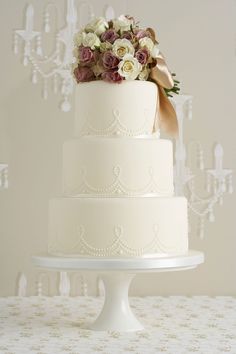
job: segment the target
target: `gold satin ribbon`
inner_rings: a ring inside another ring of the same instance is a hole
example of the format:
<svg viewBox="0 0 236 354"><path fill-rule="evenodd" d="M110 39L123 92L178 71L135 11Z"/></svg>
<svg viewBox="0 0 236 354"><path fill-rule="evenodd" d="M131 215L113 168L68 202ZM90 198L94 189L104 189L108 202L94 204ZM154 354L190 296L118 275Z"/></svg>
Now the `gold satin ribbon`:
<svg viewBox="0 0 236 354"><path fill-rule="evenodd" d="M156 66L152 68L150 73L150 77L156 84L158 88L157 106L156 111L156 115L153 130L153 132L157 131L159 126L167 133L173 137L176 137L178 134L178 123L176 113L170 101L166 95L164 88L171 89L174 85L174 81L163 56L160 52L156 60Z"/></svg>

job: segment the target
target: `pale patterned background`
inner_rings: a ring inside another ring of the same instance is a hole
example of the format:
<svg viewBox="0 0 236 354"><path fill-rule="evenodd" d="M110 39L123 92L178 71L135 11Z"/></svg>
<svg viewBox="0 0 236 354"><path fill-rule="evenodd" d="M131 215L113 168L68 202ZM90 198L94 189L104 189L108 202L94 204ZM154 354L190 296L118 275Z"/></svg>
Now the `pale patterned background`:
<svg viewBox="0 0 236 354"><path fill-rule="evenodd" d="M28 79L28 71L12 53L12 29L21 28L23 23L22 12L26 4L25 0L1 0L0 5L0 37L1 49L0 62L1 74L0 97L0 162L9 162L10 190L0 191L0 296L15 295L15 285L19 270L27 275L30 284L28 294L35 294L35 280L37 272L31 264L30 255L40 252L45 252L47 248L47 210L49 198L60 194L61 182L62 142L72 136L73 112L65 115L57 109L57 99L53 95L47 103L40 99L40 87L31 85ZM186 125L186 133L189 139L201 139L204 148L208 153L207 162L211 167L211 155L210 150L214 142L219 141L223 144L225 151L225 167L236 167L236 144L235 134L236 107L235 103L236 93L236 2L232 0L208 0L204 1L186 0L147 0L142 2L128 0L127 10L144 24L156 28L162 49L172 70L177 72L182 84L182 92L194 95L194 120ZM226 197L223 207L217 209L215 223L207 225L205 240L199 240L195 235L191 235L190 247L205 251L206 263L198 269L187 272L141 275L136 278L131 287L131 293L140 295L151 294L181 294L236 295L236 275L235 198L236 194ZM41 15L46 1L32 0L36 13ZM109 1L115 8L118 14L124 12L124 1ZM94 5L96 15L100 15L105 1L90 1ZM87 274L90 293L95 291L95 275ZM55 286L55 274L49 273L52 282L48 293L53 294ZM55 1L60 8L64 9L64 1ZM36 16L37 26L41 25L41 16Z"/></svg>

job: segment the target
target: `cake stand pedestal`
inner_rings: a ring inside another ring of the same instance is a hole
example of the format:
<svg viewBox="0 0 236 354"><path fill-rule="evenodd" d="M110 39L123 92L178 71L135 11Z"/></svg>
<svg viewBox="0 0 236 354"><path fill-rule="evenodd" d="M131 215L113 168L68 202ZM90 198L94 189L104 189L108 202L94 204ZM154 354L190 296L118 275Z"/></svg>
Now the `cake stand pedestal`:
<svg viewBox="0 0 236 354"><path fill-rule="evenodd" d="M101 312L97 319L89 328L93 330L130 331L135 331L142 330L143 326L136 318L130 308L128 295L130 283L137 273L154 272L174 271L192 269L204 262L204 256L202 252L190 250L186 255L177 256L142 258L122 258L68 257L62 257L46 255L44 256L33 256L32 259L35 266L52 270L60 270L73 271L78 270L95 271L99 272L104 284L105 292L105 301Z"/></svg>

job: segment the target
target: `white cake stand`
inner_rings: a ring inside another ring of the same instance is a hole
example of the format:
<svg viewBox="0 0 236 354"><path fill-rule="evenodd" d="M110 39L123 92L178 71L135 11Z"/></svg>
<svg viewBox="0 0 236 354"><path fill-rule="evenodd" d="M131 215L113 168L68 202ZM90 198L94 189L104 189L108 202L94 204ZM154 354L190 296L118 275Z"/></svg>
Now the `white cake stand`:
<svg viewBox="0 0 236 354"><path fill-rule="evenodd" d="M128 296L130 283L137 273L154 272L174 271L192 269L204 262L204 254L201 252L191 250L184 255L178 256L139 259L137 258L110 258L60 257L48 255L42 256L33 256L32 258L35 266L52 270L62 270L73 271L78 270L95 271L99 272L104 284L105 292L105 301L101 312L97 319L89 328L93 330L131 331L143 330L143 326L135 317L130 308Z"/></svg>

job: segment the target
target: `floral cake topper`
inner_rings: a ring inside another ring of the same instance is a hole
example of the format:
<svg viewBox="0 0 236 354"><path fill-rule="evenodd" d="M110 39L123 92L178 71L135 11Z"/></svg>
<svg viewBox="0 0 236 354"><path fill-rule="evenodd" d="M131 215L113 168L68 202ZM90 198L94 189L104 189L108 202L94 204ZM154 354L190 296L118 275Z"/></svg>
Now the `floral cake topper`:
<svg viewBox="0 0 236 354"><path fill-rule="evenodd" d="M175 136L178 130L175 112L167 96L171 96L171 93L179 93L178 81L174 79L175 74L171 73L159 48L155 33L152 28L140 28L138 24L133 17L126 15L122 15L115 19L108 21L104 17L95 18L74 36L74 42L75 46L74 53L75 60L72 67L74 77L78 83L100 80L112 83L120 84L125 80L134 80L151 81L157 84L159 95L158 110L159 120L166 131Z"/></svg>

